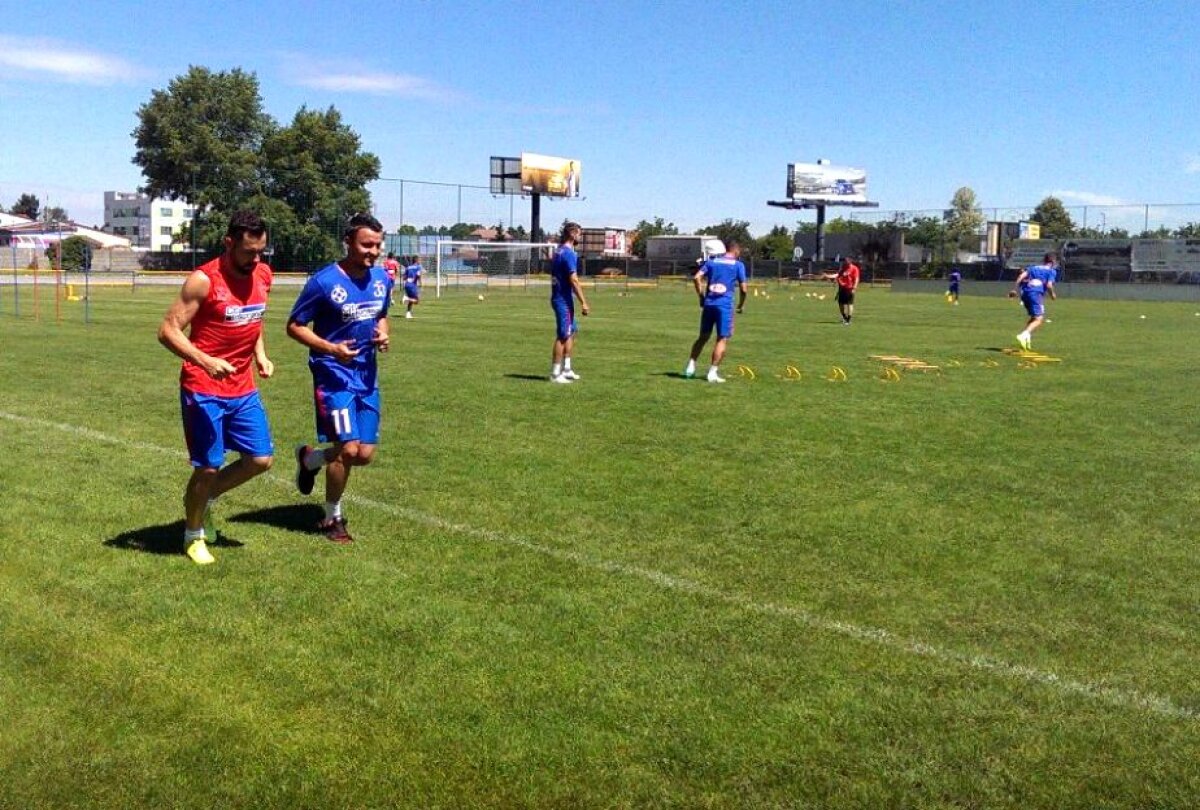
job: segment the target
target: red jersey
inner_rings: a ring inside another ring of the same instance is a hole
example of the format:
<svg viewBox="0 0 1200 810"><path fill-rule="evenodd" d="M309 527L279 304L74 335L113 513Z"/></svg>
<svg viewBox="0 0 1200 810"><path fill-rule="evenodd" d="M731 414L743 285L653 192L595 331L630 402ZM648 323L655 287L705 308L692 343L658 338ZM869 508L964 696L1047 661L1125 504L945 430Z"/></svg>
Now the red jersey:
<svg viewBox="0 0 1200 810"><path fill-rule="evenodd" d="M256 387L253 368L254 348L261 334L273 272L267 264L259 263L249 276L241 277L230 267L224 255L197 268L209 278L210 290L191 322L189 338L193 345L208 355L226 360L235 367L236 372L221 380L211 378L202 367L185 360L181 372L181 386L189 391L226 397L237 397L253 392Z"/></svg>
<svg viewBox="0 0 1200 810"><path fill-rule="evenodd" d="M400 268L400 264L398 260L392 259L386 259L383 263L384 268L391 281L395 282Z"/></svg>
<svg viewBox="0 0 1200 810"><path fill-rule="evenodd" d="M844 289L852 291L857 287L860 277L860 268L856 265L852 263L847 266L839 269L836 278L838 286Z"/></svg>

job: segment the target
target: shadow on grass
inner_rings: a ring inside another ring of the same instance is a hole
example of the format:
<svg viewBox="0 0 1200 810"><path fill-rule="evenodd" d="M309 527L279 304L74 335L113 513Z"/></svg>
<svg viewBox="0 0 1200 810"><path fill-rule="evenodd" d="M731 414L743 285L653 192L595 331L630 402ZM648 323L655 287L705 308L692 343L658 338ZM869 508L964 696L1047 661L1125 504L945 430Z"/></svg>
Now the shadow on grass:
<svg viewBox="0 0 1200 810"><path fill-rule="evenodd" d="M281 529L303 533L314 533L316 525L324 516L324 509L317 504L305 503L303 504L287 504L244 512L231 516L228 520L232 523L252 523L266 525Z"/></svg>
<svg viewBox="0 0 1200 810"><path fill-rule="evenodd" d="M665 372L658 372L653 376L658 376L676 379L687 380L692 380L697 379L694 377L690 378L686 376L681 372L675 371L667 371Z"/></svg>
<svg viewBox="0 0 1200 810"><path fill-rule="evenodd" d="M504 375L506 378L519 380L545 382L549 379L546 375L523 374L513 373L508 373Z"/></svg>
<svg viewBox="0 0 1200 810"><path fill-rule="evenodd" d="M178 520L172 523L150 526L125 532L103 542L105 546L126 550L165 555L182 555L184 551L183 541L184 521ZM208 546L232 548L243 547L243 543L226 535L218 530L218 540L209 540Z"/></svg>

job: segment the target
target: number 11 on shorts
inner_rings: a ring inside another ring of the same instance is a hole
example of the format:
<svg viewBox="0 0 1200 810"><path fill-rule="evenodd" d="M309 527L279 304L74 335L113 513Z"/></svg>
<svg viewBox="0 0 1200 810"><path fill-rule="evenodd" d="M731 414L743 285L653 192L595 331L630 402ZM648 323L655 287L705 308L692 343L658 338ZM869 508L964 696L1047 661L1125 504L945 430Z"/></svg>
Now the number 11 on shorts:
<svg viewBox="0 0 1200 810"><path fill-rule="evenodd" d="M330 414L333 423L334 433L339 436L343 436L352 433L352 428L349 408L333 409Z"/></svg>

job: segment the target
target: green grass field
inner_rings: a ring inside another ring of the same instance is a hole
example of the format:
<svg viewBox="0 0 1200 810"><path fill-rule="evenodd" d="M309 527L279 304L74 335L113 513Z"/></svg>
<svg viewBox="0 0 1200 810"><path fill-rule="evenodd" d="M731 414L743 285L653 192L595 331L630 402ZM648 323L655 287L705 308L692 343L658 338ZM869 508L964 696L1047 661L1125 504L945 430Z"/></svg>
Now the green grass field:
<svg viewBox="0 0 1200 810"><path fill-rule="evenodd" d="M218 564L198 569L181 554L181 492L188 473L178 413L177 360L156 343L155 330L174 290L95 290L86 327L78 304L65 304L63 324L12 316L10 289L0 291L0 807L444 807L1185 808L1200 805L1200 588L1195 305L1057 301L1034 347L1063 361L1031 367L1003 353L1024 320L1014 302L966 297L956 309L937 297L862 291L853 327L839 326L834 304L780 287L750 301L730 347L724 387L678 378L698 319L694 299L682 285L660 290L594 291L576 351L579 385L545 383L553 322L541 292L461 292L423 304L415 321L393 320L393 348L381 371L386 418L377 463L354 472L346 512L358 543L338 548L310 532L321 501L294 493L291 446L312 436L311 384L301 348L282 334L296 288L276 287L266 336L278 373L262 385L278 449L276 469L221 499ZM905 355L943 368L887 381L873 354ZM846 382L825 380L833 365L846 370ZM779 379L792 364L802 379Z"/></svg>

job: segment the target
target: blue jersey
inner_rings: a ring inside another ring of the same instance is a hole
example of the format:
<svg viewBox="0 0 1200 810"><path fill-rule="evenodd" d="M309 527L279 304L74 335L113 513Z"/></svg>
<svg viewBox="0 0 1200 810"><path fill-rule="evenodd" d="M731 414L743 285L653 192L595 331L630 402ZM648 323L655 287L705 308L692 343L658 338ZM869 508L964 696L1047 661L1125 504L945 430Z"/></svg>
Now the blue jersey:
<svg viewBox="0 0 1200 810"><path fill-rule="evenodd" d="M372 341L377 321L387 316L392 283L383 267L373 266L359 279L353 279L344 272L336 262L313 274L305 285L290 314L289 321L305 325L311 323L313 330L319 337L334 343L350 341L359 354L344 365L331 355L310 350L309 365L316 384L331 390L372 391L377 387L376 370L376 347Z"/></svg>
<svg viewBox="0 0 1200 810"><path fill-rule="evenodd" d="M403 280L405 284L416 284L422 275L423 269L419 263L415 263L404 268L403 275Z"/></svg>
<svg viewBox="0 0 1200 810"><path fill-rule="evenodd" d="M705 278L707 283L703 304L729 309L733 307L733 293L735 286L746 281L745 265L738 259L726 255L719 257L712 257L705 261L697 273Z"/></svg>
<svg viewBox="0 0 1200 810"><path fill-rule="evenodd" d="M569 245L563 244L557 250L554 256L551 269L551 302L561 303L570 306L572 302L572 278L577 272L578 257L574 249Z"/></svg>
<svg viewBox="0 0 1200 810"><path fill-rule="evenodd" d="M1041 296L1045 293L1047 285L1053 284L1057 277L1057 271L1052 265L1034 265L1026 268L1026 278L1022 285L1022 296Z"/></svg>
<svg viewBox="0 0 1200 810"><path fill-rule="evenodd" d="M961 280L961 273L957 270L952 270L948 277L950 285L958 285Z"/></svg>

